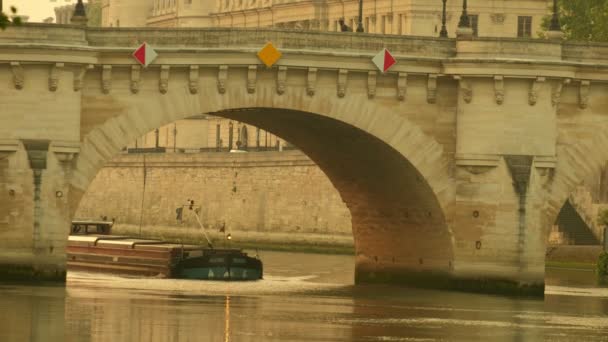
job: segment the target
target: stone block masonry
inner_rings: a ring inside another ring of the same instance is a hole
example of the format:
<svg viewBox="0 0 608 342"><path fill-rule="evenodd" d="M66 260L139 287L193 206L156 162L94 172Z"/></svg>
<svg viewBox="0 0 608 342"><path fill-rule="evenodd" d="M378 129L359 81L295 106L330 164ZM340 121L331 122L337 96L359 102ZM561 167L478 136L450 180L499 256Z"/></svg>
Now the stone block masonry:
<svg viewBox="0 0 608 342"><path fill-rule="evenodd" d="M252 242L275 245L288 244L352 247L352 231L350 214L339 194L325 175L312 161L299 151L239 153L153 154L122 154L111 160L97 175L83 198L76 215L79 218L97 218L104 216L115 218L117 231L125 233L136 233L141 223L143 236L189 239L202 239L195 216L185 207L182 221L176 220L176 208L186 204L189 198L195 201L194 208L199 208L202 223L210 233L216 235L224 224L226 231L235 235L235 241Z"/></svg>
<svg viewBox="0 0 608 342"><path fill-rule="evenodd" d="M0 270L12 272L18 267L61 275L65 268L65 247L69 224L93 178L120 150L151 130L196 115L211 115L262 128L296 145L324 171L350 212L355 253L355 282L415 283L425 287L466 288L477 291L543 294L547 235L565 201L577 186L596 184L608 157L608 107L606 46L546 40L479 38L469 40L252 29L103 29L26 25L6 29L0 39L0 75L2 112L0 128L0 189ZM244 178L248 172L222 160L199 162L193 154L191 166L215 164L204 177L187 167L175 168L172 178L149 166L158 156L140 156L130 167L115 169L119 179L129 180L130 172L140 171L142 181L127 182L114 192L125 201L118 205L110 196L99 198L96 215L114 215L105 206L127 214L143 207L150 213L127 218L134 222L173 222L173 209L189 198L195 200L207 225L217 225L229 217L249 215L251 227L241 219L226 223L228 229L256 229L263 232L286 226L288 235L295 231L337 228L324 215L332 206L321 201L314 176L299 169L311 166L282 161L305 176L302 182L283 187L271 166ZM162 56L148 69L133 68L133 37L153 45ZM255 54L270 39L286 54L278 68L262 68ZM27 140L49 140L46 169L37 172L29 163ZM388 48L400 62L388 74L377 74L370 60L381 48ZM315 199L316 209L305 208L307 225L295 225L281 217L294 208L302 208L304 198ZM513 187L521 174L512 168L513 155L526 159L526 186ZM163 184L173 192L144 192L154 184ZM219 191L208 191L212 178L221 184ZM273 190L261 191L253 180L262 181ZM257 158L252 153L233 158ZM258 197L241 197L249 191ZM111 189L109 182L98 188Z"/></svg>

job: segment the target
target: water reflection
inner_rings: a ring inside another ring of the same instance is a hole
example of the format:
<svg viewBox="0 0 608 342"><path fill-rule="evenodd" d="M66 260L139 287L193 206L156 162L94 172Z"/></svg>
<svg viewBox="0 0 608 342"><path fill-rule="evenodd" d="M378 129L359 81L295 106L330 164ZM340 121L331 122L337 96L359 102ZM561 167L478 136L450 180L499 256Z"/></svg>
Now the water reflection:
<svg viewBox="0 0 608 342"><path fill-rule="evenodd" d="M224 341L226 342L230 342L230 296L226 296L225 316L225 328L224 337L225 335Z"/></svg>
<svg viewBox="0 0 608 342"><path fill-rule="evenodd" d="M64 332L63 321L65 305L65 289L61 287L46 286L42 291L38 287L15 285L0 285L0 341L15 342L29 341L33 342L44 341L64 341Z"/></svg>
<svg viewBox="0 0 608 342"><path fill-rule="evenodd" d="M359 294L355 299L354 320L348 323L353 324L353 335L366 339L404 340L408 338L417 338L421 340L480 341L542 341L543 331L527 323L521 314L542 310L543 302L533 300L518 300L492 296L482 296L470 294L419 290L414 289L404 292L399 289L388 287L380 292L372 295L373 288L368 290L369 295L364 298Z"/></svg>
<svg viewBox="0 0 608 342"><path fill-rule="evenodd" d="M266 255L268 262L278 271L269 273L265 280L253 283L204 282L160 279L138 279L70 273L67 288L43 286L0 285L0 341L126 341L130 342L193 341L255 342L260 341L507 341L569 341L576 339L583 341L605 341L608 334L608 289L594 287L589 283L575 287L564 281L558 273L554 273L545 301L518 299L461 293L419 290L385 286L349 286L352 257L328 256L313 257L308 269L303 264L298 272L287 265L301 261L301 256L288 253ZM569 279L578 274L568 274Z"/></svg>

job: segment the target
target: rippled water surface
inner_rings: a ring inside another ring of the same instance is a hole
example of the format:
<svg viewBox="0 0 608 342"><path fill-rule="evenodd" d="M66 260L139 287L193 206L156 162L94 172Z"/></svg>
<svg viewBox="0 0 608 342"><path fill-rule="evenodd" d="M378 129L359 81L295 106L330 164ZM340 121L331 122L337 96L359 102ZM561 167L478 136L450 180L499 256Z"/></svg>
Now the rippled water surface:
<svg viewBox="0 0 608 342"><path fill-rule="evenodd" d="M69 273L67 287L0 284L0 341L234 341L534 341L608 341L608 289L595 287L592 272L565 270L550 270L547 275L547 294L544 301L438 291L417 290L391 286L352 286L354 257L271 252L261 254L265 264L266 279L257 282L237 283L157 279L142 279L83 273Z"/></svg>

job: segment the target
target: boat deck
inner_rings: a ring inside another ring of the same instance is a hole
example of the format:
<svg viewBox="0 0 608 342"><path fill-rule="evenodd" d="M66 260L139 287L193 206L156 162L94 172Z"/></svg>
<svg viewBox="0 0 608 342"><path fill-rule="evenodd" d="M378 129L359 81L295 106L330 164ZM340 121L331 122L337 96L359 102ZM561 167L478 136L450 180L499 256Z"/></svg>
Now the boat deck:
<svg viewBox="0 0 608 342"><path fill-rule="evenodd" d="M175 267L182 258L203 255L203 246L168 243L158 240L139 239L125 236L103 235L70 235L68 240L67 253L68 260L67 264L68 269L137 275L153 276L169 278L174 276Z"/></svg>

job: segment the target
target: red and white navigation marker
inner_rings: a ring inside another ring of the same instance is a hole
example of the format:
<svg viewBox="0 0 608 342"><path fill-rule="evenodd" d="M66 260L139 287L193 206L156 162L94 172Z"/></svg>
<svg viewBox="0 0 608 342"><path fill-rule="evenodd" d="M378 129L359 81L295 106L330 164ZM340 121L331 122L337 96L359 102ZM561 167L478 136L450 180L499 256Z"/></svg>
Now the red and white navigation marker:
<svg viewBox="0 0 608 342"><path fill-rule="evenodd" d="M158 55L155 50L151 48L148 44L144 42L139 48L137 48L133 54L133 56L142 66L146 67L150 64L156 59Z"/></svg>
<svg viewBox="0 0 608 342"><path fill-rule="evenodd" d="M386 73L392 66L396 64L396 61L389 51L385 48L372 59L372 61L382 73Z"/></svg>

